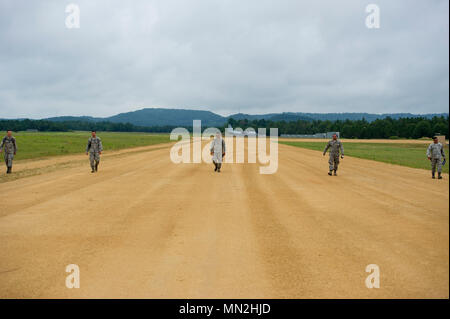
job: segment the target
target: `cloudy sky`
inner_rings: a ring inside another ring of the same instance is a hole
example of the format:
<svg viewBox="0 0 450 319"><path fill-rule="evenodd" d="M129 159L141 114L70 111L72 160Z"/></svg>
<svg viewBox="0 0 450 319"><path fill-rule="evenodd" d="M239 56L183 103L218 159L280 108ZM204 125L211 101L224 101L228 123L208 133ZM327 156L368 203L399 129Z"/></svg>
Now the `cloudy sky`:
<svg viewBox="0 0 450 319"><path fill-rule="evenodd" d="M328 1L272 0L141 0L125 1L75 0L71 1L51 0L0 0L0 118L26 117L33 118L67 115L107 116L148 107L187 108L209 110L224 115L240 112L256 114L272 112L368 112L372 113L403 112L421 113L448 112L449 90L449 0ZM366 5L376 3L380 9L380 29L366 28ZM80 9L80 29L67 28L65 22L67 16L66 5L76 3Z"/></svg>

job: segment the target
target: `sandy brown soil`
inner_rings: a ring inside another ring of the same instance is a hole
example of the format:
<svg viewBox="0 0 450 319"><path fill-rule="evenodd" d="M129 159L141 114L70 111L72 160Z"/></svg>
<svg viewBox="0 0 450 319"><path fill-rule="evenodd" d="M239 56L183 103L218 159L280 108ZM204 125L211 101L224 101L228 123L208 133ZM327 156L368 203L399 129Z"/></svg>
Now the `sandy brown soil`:
<svg viewBox="0 0 450 319"><path fill-rule="evenodd" d="M428 171L346 157L336 178L327 175L327 158L315 151L280 145L278 173L271 175L259 175L258 164L225 164L221 173L214 173L211 164L173 164L169 158L169 145L159 146L105 155L98 173L91 175L86 158L77 155L54 159L68 164L28 162L16 164L15 175L24 170L40 169L38 173L0 183L2 202L0 210L0 297L63 298L95 297L192 298L449 298L449 176L445 175L443 180L432 180ZM365 285L367 264L378 264L381 272L381 289L368 289ZM67 264L78 264L81 274L81 289L67 289L65 285Z"/></svg>

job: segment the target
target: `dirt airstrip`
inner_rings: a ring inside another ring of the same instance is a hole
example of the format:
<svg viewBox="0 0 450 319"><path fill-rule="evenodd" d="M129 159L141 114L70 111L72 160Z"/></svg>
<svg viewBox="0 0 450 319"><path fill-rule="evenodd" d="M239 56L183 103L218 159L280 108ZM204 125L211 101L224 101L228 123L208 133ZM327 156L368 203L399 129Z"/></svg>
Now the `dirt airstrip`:
<svg viewBox="0 0 450 319"><path fill-rule="evenodd" d="M175 164L170 161L169 152L171 145L165 144L112 153L105 152L98 174L91 174L86 155L67 156L46 160L17 162L14 168L15 177L0 180L1 207L0 212L0 297L15 298L263 298L449 298L449 178L446 173L443 180L431 180L429 171L346 157L343 161L337 177L327 176L327 159L319 152L279 144L279 164L277 174L259 175L259 164L224 164L222 173L214 173L211 164ZM80 289L67 289L65 267L76 263L80 269ZM365 267L376 263L380 269L380 289L367 289Z"/></svg>

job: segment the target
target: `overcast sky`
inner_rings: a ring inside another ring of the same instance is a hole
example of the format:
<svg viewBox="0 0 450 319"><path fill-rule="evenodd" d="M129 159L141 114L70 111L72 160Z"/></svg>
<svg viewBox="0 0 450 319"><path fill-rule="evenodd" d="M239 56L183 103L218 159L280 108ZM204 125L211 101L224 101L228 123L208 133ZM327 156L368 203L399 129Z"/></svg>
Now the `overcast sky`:
<svg viewBox="0 0 450 319"><path fill-rule="evenodd" d="M0 118L26 117L33 118L68 115L107 116L148 107L184 108L208 110L224 115L240 112L255 114L274 112L355 112L386 113L402 112L421 113L448 112L449 90L449 0L328 1L272 0L216 0L106 1L92 0L54 1L0 0ZM80 7L80 29L66 29L66 6L72 2ZM380 9L380 29L366 28L366 5L376 3Z"/></svg>

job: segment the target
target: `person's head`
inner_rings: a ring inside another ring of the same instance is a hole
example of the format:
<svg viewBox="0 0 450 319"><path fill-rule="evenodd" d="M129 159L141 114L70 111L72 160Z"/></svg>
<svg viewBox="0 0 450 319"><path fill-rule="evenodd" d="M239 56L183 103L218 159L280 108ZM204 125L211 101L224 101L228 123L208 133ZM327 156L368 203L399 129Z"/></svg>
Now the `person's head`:
<svg viewBox="0 0 450 319"><path fill-rule="evenodd" d="M433 136L432 138L434 143L438 143L438 139L437 136Z"/></svg>
<svg viewBox="0 0 450 319"><path fill-rule="evenodd" d="M96 132L97 131L93 130L91 132L92 137L96 137Z"/></svg>
<svg viewBox="0 0 450 319"><path fill-rule="evenodd" d="M219 138L217 139L221 138L221 133L220 132L216 132L216 138Z"/></svg>
<svg viewBox="0 0 450 319"><path fill-rule="evenodd" d="M10 137L12 136L12 131L11 130L7 130L7 136Z"/></svg>
<svg viewBox="0 0 450 319"><path fill-rule="evenodd" d="M335 132L332 136L333 141L334 140L337 140L337 135Z"/></svg>

